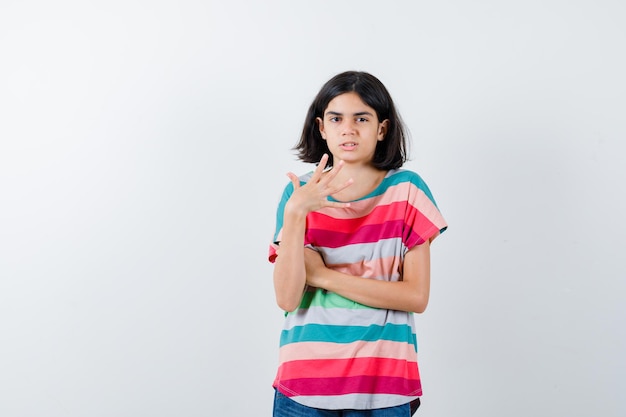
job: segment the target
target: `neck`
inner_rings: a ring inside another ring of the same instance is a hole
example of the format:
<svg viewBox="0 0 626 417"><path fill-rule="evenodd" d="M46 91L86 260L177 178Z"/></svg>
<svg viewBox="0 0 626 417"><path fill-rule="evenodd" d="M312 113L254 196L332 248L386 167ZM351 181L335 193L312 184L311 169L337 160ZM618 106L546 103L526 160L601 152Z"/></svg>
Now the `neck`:
<svg viewBox="0 0 626 417"><path fill-rule="evenodd" d="M369 165L369 166L345 164L332 182L339 184L343 184L350 179L353 179L353 184L338 193L334 194L333 198L342 201L349 201L361 198L373 191L381 182L388 171L381 170Z"/></svg>
<svg viewBox="0 0 626 417"><path fill-rule="evenodd" d="M381 174L386 172L368 164L358 164L348 163L344 162L344 164L337 176L337 178L342 178L345 180L352 178L356 180L358 178L375 177Z"/></svg>

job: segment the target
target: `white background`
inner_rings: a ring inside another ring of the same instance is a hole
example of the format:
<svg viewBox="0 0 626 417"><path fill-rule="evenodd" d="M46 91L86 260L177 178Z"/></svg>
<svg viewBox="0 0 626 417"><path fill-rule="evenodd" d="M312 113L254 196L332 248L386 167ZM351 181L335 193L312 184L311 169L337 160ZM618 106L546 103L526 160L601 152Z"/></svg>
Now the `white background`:
<svg viewBox="0 0 626 417"><path fill-rule="evenodd" d="M434 243L431 305L418 320L421 368L425 394L420 416L592 416L615 417L626 415L623 394L626 366L624 237L626 104L626 3L620 0L432 1L66 1L1 1L0 6L0 415L4 417L270 416L281 313L274 302L267 248L273 232L275 207L290 170L303 174L312 167L298 162L290 149L297 141L308 105L323 83L338 72L354 69L372 72L388 87L413 136L412 159L405 167L418 171L428 182L451 228Z"/></svg>

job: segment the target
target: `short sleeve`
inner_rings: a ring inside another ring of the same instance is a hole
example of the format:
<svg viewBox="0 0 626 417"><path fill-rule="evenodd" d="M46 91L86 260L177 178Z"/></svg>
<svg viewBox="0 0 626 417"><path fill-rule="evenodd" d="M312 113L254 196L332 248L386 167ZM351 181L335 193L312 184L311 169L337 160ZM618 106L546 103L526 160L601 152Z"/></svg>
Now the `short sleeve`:
<svg viewBox="0 0 626 417"><path fill-rule="evenodd" d="M282 233L285 205L293 193L293 184L289 183L284 189L279 203L277 208L276 215L276 221L275 232L272 240L269 246L269 250L268 259L271 263L274 263L277 255L277 252Z"/></svg>
<svg viewBox="0 0 626 417"><path fill-rule="evenodd" d="M429 188L422 178L416 173L409 171L405 171L407 178L407 204L404 222L403 242L408 250L427 241L431 242L447 229L447 224L441 213Z"/></svg>

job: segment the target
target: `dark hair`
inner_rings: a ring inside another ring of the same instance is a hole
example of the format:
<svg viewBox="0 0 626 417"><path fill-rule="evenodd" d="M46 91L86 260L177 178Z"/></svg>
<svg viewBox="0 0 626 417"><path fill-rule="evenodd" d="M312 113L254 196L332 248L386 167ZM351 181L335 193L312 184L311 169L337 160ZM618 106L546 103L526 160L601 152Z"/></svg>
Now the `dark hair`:
<svg viewBox="0 0 626 417"><path fill-rule="evenodd" d="M385 86L374 76L366 72L348 71L335 76L325 83L310 106L305 121L301 137L298 143L293 149L298 151L298 158L304 162L317 163L325 152L329 155L328 167L333 165L333 157L329 150L326 141L322 138L316 118L323 118L323 114L331 100L344 93L353 92L357 93L364 103L375 110L379 122L388 119L389 123L384 140L378 142L376 148L372 163L378 169L387 170L399 168L407 161L407 134L406 129Z"/></svg>

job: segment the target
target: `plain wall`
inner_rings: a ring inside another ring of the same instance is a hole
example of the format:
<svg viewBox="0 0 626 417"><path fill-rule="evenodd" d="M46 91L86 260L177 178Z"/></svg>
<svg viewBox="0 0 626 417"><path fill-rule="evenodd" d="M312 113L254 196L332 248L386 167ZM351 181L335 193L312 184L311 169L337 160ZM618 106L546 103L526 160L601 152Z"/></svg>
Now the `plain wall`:
<svg viewBox="0 0 626 417"><path fill-rule="evenodd" d="M412 159L406 166L423 175L451 227L433 245L432 292L429 309L417 318L424 397L419 416L520 416L615 417L626 415L621 393L626 371L624 235L626 124L626 4L622 1L325 1L4 1L0 5L0 411L2 417L270 416L282 313L275 304L267 249L274 230L275 208L290 171L303 174L313 166L298 162L290 149L297 141L308 105L323 83L338 72L354 69L372 72L388 87L412 135Z"/></svg>

